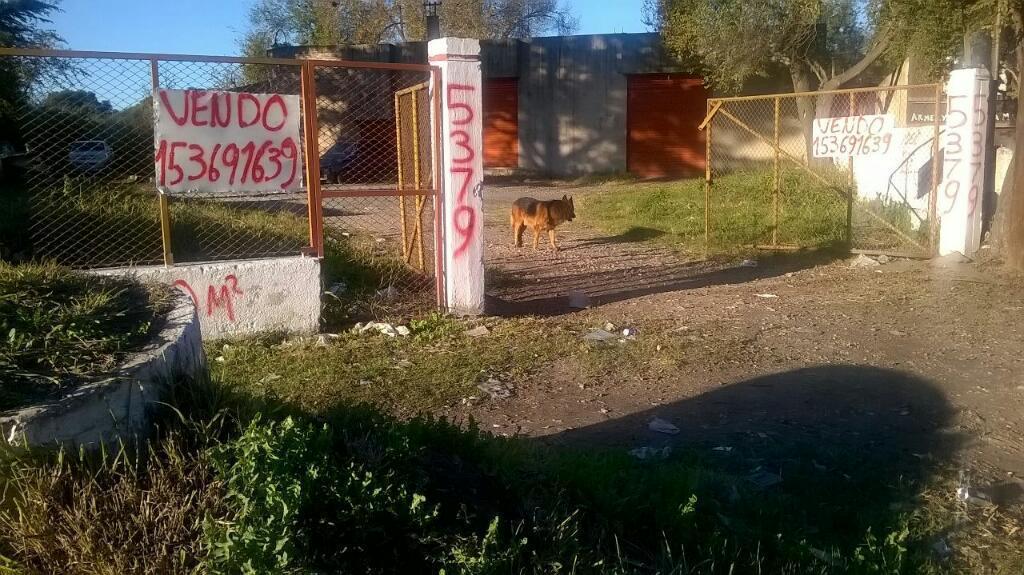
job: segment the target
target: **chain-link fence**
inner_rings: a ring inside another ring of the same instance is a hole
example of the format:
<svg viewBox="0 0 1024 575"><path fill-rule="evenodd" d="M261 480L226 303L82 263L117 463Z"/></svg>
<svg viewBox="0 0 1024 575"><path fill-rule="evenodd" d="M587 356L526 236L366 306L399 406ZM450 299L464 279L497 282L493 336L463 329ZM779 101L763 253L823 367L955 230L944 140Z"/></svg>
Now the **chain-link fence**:
<svg viewBox="0 0 1024 575"><path fill-rule="evenodd" d="M3 258L49 260L80 269L161 263L170 264L304 254L324 255L328 274L364 290L427 292L436 278L433 163L431 68L426 66L368 63L11 50L0 50L0 74L15 84L0 94L0 150L4 150L0 207L0 254ZM192 189L158 192L154 167L155 146L153 97L160 90L295 95L301 103L301 142L287 153L304 185L289 191L200 191Z"/></svg>
<svg viewBox="0 0 1024 575"><path fill-rule="evenodd" d="M942 94L937 84L715 99L709 100L705 124L707 144L707 239L710 249L726 246L755 246L772 250L835 246L861 251L924 256L930 255L936 230L934 190L941 173L939 146Z"/></svg>
<svg viewBox="0 0 1024 575"><path fill-rule="evenodd" d="M299 63L256 63L239 59L152 57L143 55L59 53L0 54L0 67L10 71L18 85L1 116L0 139L7 141L16 154L4 159L2 201L19 216L5 223L2 239L7 257L53 261L79 269L147 264L195 262L298 254L309 242L306 194L261 193L209 194L190 192L160 195L154 182L154 91L156 87L208 91L299 93Z"/></svg>

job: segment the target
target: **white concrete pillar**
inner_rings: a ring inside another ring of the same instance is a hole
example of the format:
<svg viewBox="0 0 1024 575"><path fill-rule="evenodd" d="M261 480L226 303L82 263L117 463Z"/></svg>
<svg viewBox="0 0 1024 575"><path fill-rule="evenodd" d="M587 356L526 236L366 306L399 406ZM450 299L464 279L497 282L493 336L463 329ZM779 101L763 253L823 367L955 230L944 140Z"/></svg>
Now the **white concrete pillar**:
<svg viewBox="0 0 1024 575"><path fill-rule="evenodd" d="M459 314L481 314L484 310L484 262L482 191L483 186L482 83L479 40L474 39L442 38L428 42L429 63L439 67L442 85L440 126L442 159L440 179L443 183L441 200L443 217L443 256L445 287L445 303L448 311Z"/></svg>
<svg viewBox="0 0 1024 575"><path fill-rule="evenodd" d="M981 241L983 191L985 187L986 162L992 160L987 137L989 74L984 68L953 70L948 85L948 101L944 140L943 175L938 191L937 212L940 223L939 255L958 253L970 256L980 249Z"/></svg>

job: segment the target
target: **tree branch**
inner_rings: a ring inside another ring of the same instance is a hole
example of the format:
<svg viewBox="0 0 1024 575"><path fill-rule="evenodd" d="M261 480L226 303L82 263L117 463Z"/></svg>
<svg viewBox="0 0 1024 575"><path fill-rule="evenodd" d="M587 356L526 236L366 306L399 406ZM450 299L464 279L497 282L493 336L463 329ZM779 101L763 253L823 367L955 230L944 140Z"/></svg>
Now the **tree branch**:
<svg viewBox="0 0 1024 575"><path fill-rule="evenodd" d="M819 90L834 90L853 80L879 59L879 57L885 52L892 37L891 29L886 29L880 36L874 46L856 63L843 72L822 83Z"/></svg>
<svg viewBox="0 0 1024 575"><path fill-rule="evenodd" d="M826 70L819 64L809 59L805 59L806 62L813 73L817 76L820 85L824 85L828 80L828 74Z"/></svg>

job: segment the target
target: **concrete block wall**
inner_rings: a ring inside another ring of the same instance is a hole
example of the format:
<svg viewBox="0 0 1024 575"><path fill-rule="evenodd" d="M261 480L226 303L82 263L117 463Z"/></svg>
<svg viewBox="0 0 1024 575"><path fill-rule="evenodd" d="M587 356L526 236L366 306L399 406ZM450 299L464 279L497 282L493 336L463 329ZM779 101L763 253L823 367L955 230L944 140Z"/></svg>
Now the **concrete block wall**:
<svg viewBox="0 0 1024 575"><path fill-rule="evenodd" d="M54 445L94 447L102 443L112 444L120 439L127 441L145 435L149 411L160 398L166 386L175 383L180 377L197 378L204 377L206 366L198 318L189 296L180 295L162 327L149 346L134 356L108 378L81 386L59 400L51 401L0 414L0 441L15 445Z"/></svg>
<svg viewBox="0 0 1024 575"><path fill-rule="evenodd" d="M266 332L315 333L319 328L322 290L319 259L298 256L289 257L166 266L147 266L102 270L95 273L132 275L145 282L157 282L175 286L190 298L195 304L204 339L209 340Z"/></svg>

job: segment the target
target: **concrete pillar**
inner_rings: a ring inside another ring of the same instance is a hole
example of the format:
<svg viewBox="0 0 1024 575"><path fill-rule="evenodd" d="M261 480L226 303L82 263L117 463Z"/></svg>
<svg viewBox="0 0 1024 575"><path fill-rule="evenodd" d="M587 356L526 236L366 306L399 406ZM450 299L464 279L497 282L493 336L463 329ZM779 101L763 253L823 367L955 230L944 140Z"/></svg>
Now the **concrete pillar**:
<svg viewBox="0 0 1024 575"><path fill-rule="evenodd" d="M940 223L939 255L955 253L971 256L980 248L982 229L982 201L987 171L986 164L994 159L987 141L987 125L989 112L988 97L990 78L987 70L980 68L953 70L948 85L948 106L944 139L943 178L938 190L937 211Z"/></svg>
<svg viewBox="0 0 1024 575"><path fill-rule="evenodd" d="M481 314L484 310L484 268L482 191L483 187L482 82L479 41L474 39L441 38L428 43L428 56L431 64L439 67L442 85L440 129L442 160L439 181L443 182L440 197L443 217L443 255L446 307L450 312L463 315Z"/></svg>

